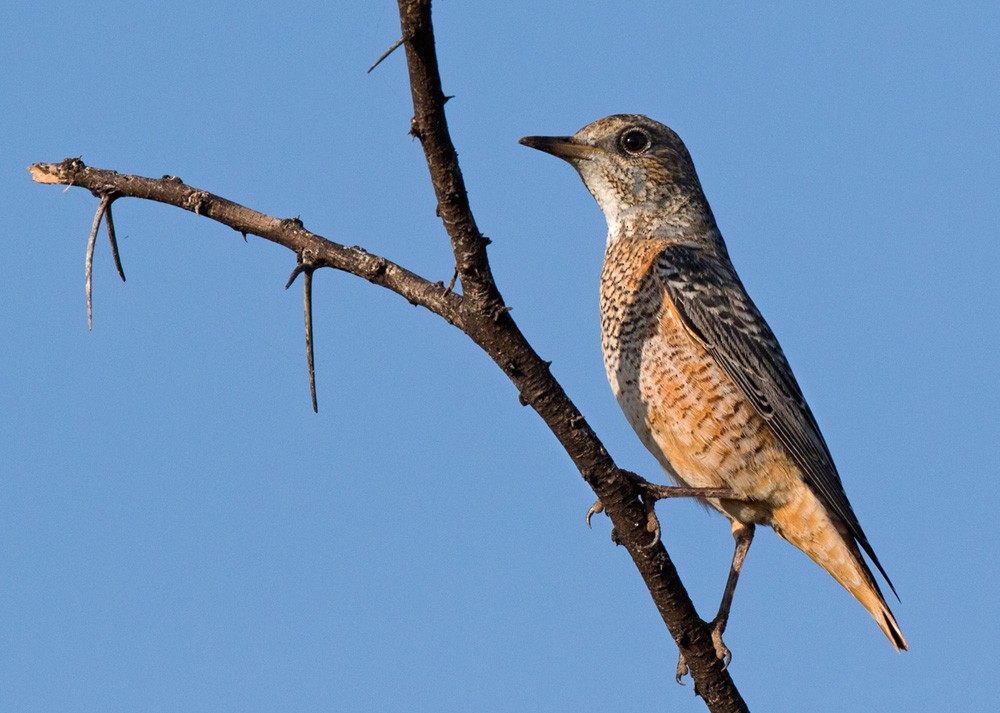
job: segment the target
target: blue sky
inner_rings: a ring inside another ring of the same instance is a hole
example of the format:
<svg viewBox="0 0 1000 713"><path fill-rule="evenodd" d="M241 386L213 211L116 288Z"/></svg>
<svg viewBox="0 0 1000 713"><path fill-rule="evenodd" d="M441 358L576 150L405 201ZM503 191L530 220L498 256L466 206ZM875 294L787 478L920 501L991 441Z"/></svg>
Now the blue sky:
<svg viewBox="0 0 1000 713"><path fill-rule="evenodd" d="M6 226L0 309L0 709L14 711L561 711L595 706L699 712L702 703L672 681L676 652L624 550L611 545L606 518L582 525L593 497L551 435L484 355L445 322L355 278L325 270L315 278L319 415L309 409L299 290L281 290L295 258L285 250L167 207L120 200L114 208L128 283L118 283L106 244L97 245L94 332L86 331L82 259L96 201L89 193L31 184L24 166L76 156L95 166L152 176L169 174L267 213L292 218L340 243L362 245L437 281L453 269L418 145L407 137L411 107L401 51L368 76L365 69L399 34L394 3L90 4L57 2L1 9L0 175ZM435 19L451 128L500 287L520 325L623 467L662 477L618 410L604 377L598 341L597 284L606 227L596 206L568 166L516 144L524 134L564 134L609 113L643 112L677 129L690 149L740 275L784 346L833 452L855 509L903 599L893 607L913 650L897 656L861 607L806 558L768 531L759 533L746 565L727 634L735 679L754 711L997 710L992 650L997 634L998 303L999 9L995 3L843 3L827 11L795 3L456 3L440 1ZM712 615L725 580L732 543L726 522L690 502L660 504L665 542L702 614Z"/></svg>

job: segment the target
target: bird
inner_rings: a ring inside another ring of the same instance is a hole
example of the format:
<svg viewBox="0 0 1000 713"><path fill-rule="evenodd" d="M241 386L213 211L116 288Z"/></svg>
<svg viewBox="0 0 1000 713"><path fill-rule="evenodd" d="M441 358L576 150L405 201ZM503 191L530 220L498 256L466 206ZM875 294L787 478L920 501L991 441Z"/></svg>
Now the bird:
<svg viewBox="0 0 1000 713"><path fill-rule="evenodd" d="M525 136L519 143L563 159L575 169L607 219L608 232L600 281L601 344L607 376L622 411L644 445L677 484L691 488L727 488L737 497L701 499L728 519L735 542L734 556L718 613L710 623L716 654L727 666L732 656L722 639L740 572L758 524L767 526L818 564L863 605L898 652L909 646L861 551L865 552L895 595L895 590L849 502L833 458L776 337L747 292L734 267L686 146L672 129L641 114L617 114L590 123L571 136ZM682 655L677 668L677 681L688 671Z"/></svg>

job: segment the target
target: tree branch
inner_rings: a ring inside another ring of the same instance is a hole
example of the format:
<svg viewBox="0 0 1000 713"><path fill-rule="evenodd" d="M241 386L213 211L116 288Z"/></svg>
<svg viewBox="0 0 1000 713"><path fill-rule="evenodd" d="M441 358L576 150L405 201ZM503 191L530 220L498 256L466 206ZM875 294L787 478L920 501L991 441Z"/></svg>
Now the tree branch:
<svg viewBox="0 0 1000 713"><path fill-rule="evenodd" d="M463 292L477 308L499 310L504 303L497 289L489 266L486 250L489 240L480 233L472 214L456 151L448 131L444 107L447 99L442 90L437 61L429 1L419 2L399 0L399 9L414 109L410 133L422 143L438 204L438 212L450 238L456 261L456 271L461 282Z"/></svg>
<svg viewBox="0 0 1000 713"><path fill-rule="evenodd" d="M434 283L381 256L372 254L357 246L349 247L336 243L306 229L298 218L279 219L251 209L206 191L189 186L173 175L155 179L85 166L80 159L67 159L59 163L37 163L27 167L33 180L40 183L76 186L90 190L96 196L134 197L176 206L226 225L243 235L253 234L290 249L298 255L302 269L331 267L354 275L399 294L413 304L424 307L454 325L463 328L462 296L446 291L442 283Z"/></svg>
<svg viewBox="0 0 1000 713"><path fill-rule="evenodd" d="M175 177L155 179L87 167L77 158L54 164L36 163L29 168L34 180L43 183L73 185L88 189L108 207L113 199L132 197L170 204L223 223L244 235L255 234L296 252L300 270L308 274L321 267L334 267L386 288L431 311L462 330L491 357L517 387L522 403L532 406L555 435L612 520L616 541L625 546L646 584L662 618L689 665L696 689L712 712L747 711L747 707L715 651L709 627L698 616L663 545L649 528L649 508L640 500L641 484L635 477L617 467L589 425L517 327L496 286L487 258L488 239L481 234L472 215L454 147L448 132L430 12L430 0L398 0L414 107L411 131L421 142L438 202L438 211L451 242L462 295L439 283L434 283L360 247L346 247L305 229L297 218L281 220L188 185ZM312 311L306 284L306 324Z"/></svg>

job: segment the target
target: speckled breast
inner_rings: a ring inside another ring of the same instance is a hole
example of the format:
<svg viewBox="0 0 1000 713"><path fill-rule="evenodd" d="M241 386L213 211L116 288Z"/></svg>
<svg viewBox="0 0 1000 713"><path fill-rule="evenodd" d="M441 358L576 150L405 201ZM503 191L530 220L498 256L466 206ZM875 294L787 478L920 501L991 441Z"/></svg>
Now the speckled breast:
<svg viewBox="0 0 1000 713"><path fill-rule="evenodd" d="M768 507L711 503L742 521L768 522L770 508L783 504L788 485L798 481L797 473L769 428L743 396L739 388L685 327L652 269L657 254L667 246L657 241L618 241L608 246L601 278L602 347L608 379L623 411L641 440L674 479L693 487L729 487L765 503Z"/></svg>

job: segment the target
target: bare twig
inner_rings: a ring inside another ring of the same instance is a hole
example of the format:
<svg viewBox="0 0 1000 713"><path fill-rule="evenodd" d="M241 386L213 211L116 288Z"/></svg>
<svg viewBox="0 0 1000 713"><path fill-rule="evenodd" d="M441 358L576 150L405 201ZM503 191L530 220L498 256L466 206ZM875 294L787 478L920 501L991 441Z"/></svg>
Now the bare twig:
<svg viewBox="0 0 1000 713"><path fill-rule="evenodd" d="M59 163L35 163L28 168L33 180L46 184L59 184L112 193L118 198L134 197L172 205L201 215L232 228L240 234L253 234L285 247L299 254L306 252L314 257L314 269L329 267L347 272L399 294L413 304L421 306L464 329L463 297L455 293L445 295L439 286L385 258L368 252L358 246L348 247L331 241L302 227L300 222L273 217L170 178L156 179L85 166L79 159L67 159Z"/></svg>
<svg viewBox="0 0 1000 713"><path fill-rule="evenodd" d="M491 311L503 303L496 287L485 250L489 242L479 230L472 214L456 151L448 131L444 105L446 100L439 75L429 0L399 0L401 35L404 39L414 113L411 123L411 135L421 140L438 203L437 212L446 228L451 241L463 294L475 306Z"/></svg>

